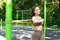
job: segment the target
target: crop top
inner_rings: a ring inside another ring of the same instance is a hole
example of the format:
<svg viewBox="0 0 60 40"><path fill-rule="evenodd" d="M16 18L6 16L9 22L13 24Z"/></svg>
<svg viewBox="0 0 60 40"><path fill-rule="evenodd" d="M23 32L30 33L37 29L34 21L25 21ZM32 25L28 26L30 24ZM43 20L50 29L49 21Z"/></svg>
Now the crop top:
<svg viewBox="0 0 60 40"><path fill-rule="evenodd" d="M34 21L33 25L38 26L43 24L43 19L39 16L33 16L32 19L32 21Z"/></svg>

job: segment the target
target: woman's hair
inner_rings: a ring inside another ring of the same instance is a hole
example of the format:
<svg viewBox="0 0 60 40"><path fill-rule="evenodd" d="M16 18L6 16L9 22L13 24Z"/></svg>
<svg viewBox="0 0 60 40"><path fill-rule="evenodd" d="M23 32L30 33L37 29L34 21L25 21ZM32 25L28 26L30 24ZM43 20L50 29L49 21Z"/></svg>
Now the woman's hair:
<svg viewBox="0 0 60 40"><path fill-rule="evenodd" d="M32 9L32 17L36 15L35 14L34 12L36 7L39 7L37 6L33 6Z"/></svg>

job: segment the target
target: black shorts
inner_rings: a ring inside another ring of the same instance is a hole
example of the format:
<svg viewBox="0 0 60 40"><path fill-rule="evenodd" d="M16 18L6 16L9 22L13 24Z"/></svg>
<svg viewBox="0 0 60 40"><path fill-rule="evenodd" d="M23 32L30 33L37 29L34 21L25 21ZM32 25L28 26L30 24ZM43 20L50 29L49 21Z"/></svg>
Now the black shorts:
<svg viewBox="0 0 60 40"><path fill-rule="evenodd" d="M44 40L42 39L43 33L43 31L41 31L35 30L32 36L32 40Z"/></svg>

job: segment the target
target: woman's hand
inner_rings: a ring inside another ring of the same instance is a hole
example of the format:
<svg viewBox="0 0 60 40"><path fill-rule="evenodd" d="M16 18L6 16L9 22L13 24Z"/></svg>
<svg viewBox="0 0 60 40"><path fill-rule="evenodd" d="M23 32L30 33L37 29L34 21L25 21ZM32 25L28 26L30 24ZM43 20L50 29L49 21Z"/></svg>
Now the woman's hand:
<svg viewBox="0 0 60 40"><path fill-rule="evenodd" d="M43 19L41 19L37 21L42 22L43 22Z"/></svg>
<svg viewBox="0 0 60 40"><path fill-rule="evenodd" d="M43 19L40 20L43 22Z"/></svg>

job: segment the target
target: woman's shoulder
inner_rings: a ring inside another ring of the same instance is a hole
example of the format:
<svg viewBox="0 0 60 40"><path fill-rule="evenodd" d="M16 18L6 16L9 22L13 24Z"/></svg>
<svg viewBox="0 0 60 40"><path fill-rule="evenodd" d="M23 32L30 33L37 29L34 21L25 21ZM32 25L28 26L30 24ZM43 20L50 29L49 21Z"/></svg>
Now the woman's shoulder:
<svg viewBox="0 0 60 40"><path fill-rule="evenodd" d="M32 20L36 20L35 15L34 17L33 15Z"/></svg>

